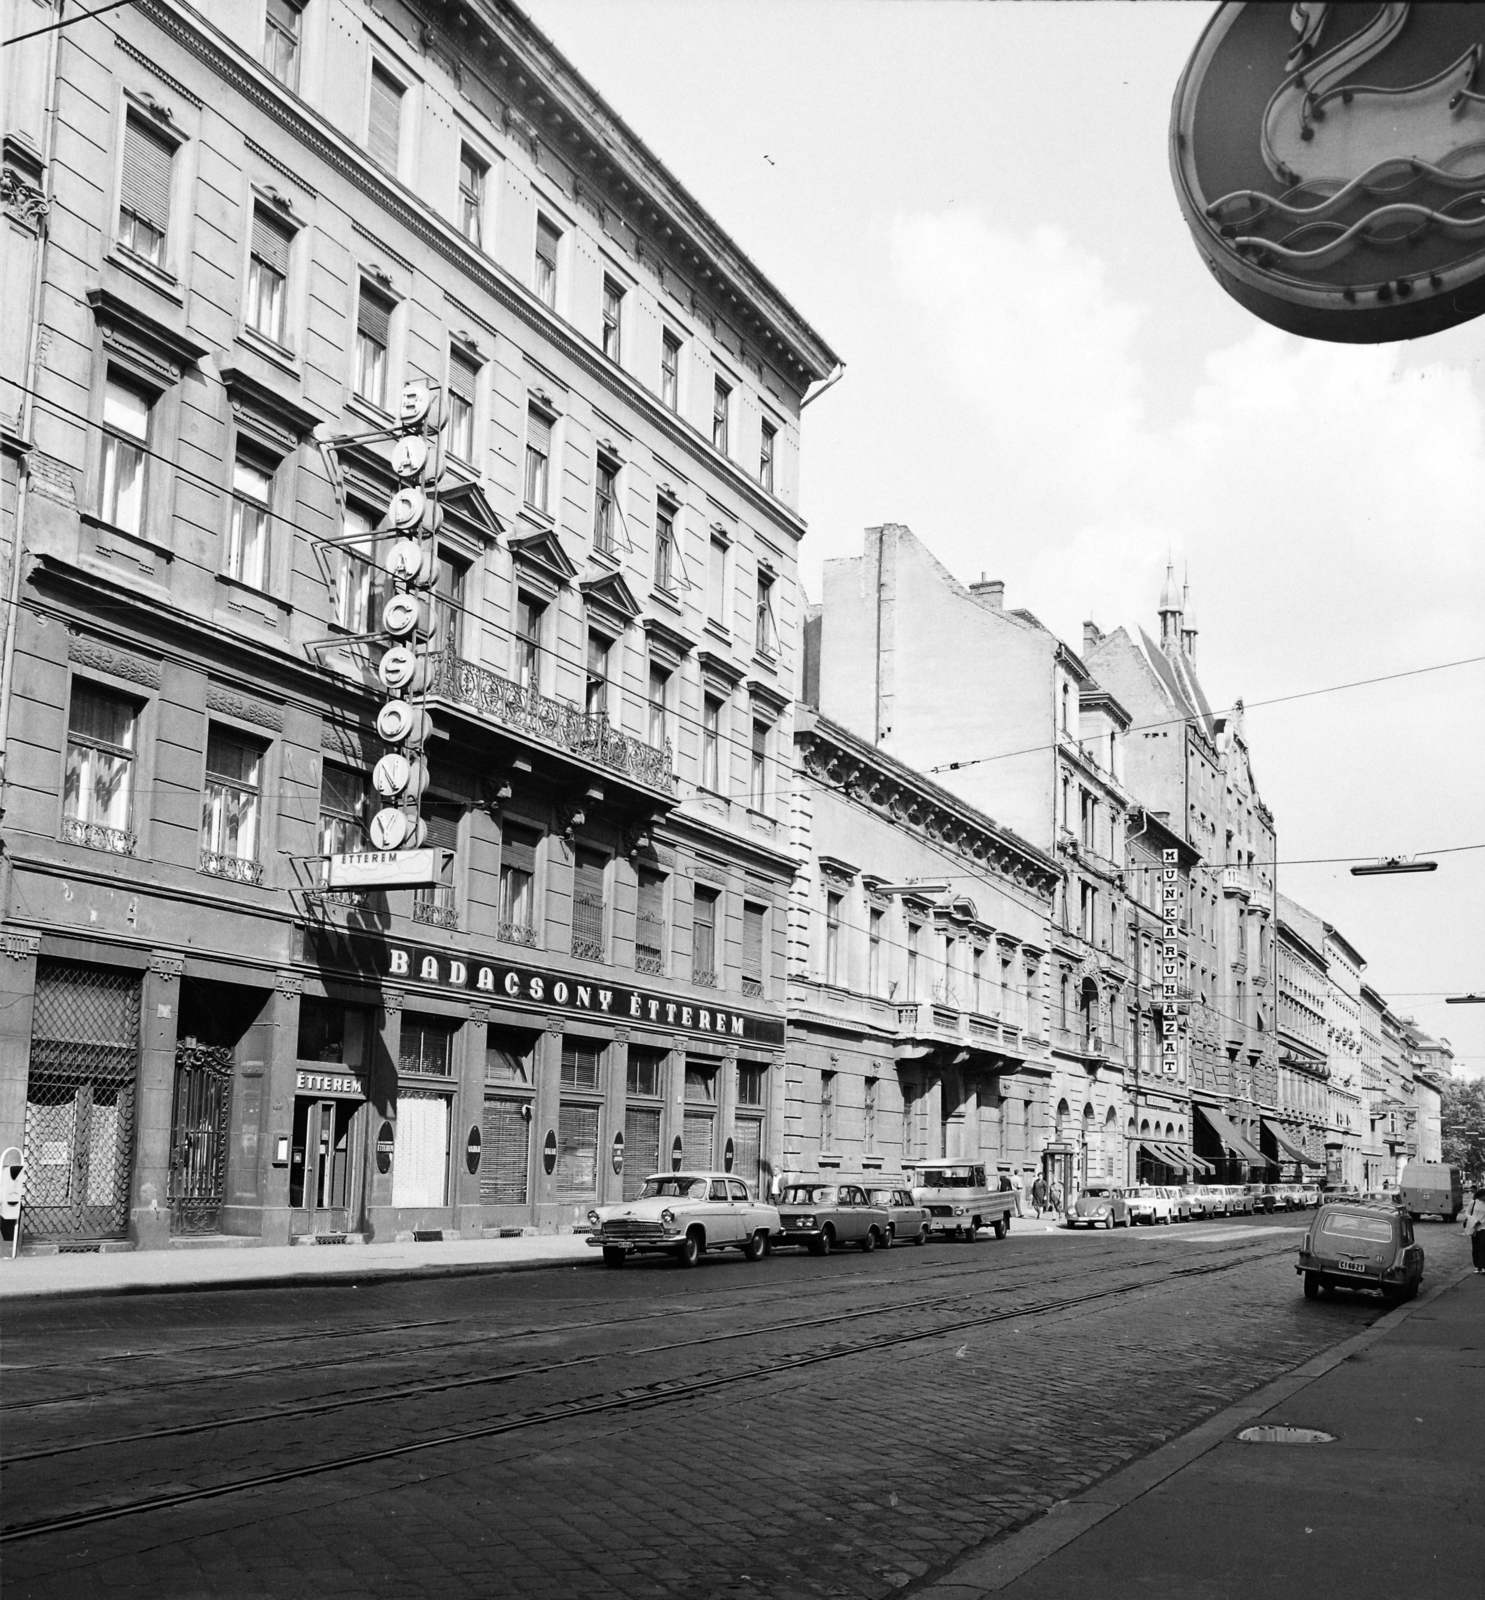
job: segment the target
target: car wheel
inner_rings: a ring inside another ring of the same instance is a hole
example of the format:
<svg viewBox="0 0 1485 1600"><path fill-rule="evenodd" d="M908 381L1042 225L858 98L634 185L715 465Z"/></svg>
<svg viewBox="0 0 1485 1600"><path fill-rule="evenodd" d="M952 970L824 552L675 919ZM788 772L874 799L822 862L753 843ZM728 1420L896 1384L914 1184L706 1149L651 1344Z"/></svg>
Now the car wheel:
<svg viewBox="0 0 1485 1600"><path fill-rule="evenodd" d="M895 1224L889 1223L881 1241L882 1248L887 1249L891 1249L895 1241Z"/></svg>
<svg viewBox="0 0 1485 1600"><path fill-rule="evenodd" d="M702 1240L699 1232L693 1231L688 1233L677 1247L675 1254L677 1262L684 1268L692 1268L696 1266L702 1252Z"/></svg>
<svg viewBox="0 0 1485 1600"><path fill-rule="evenodd" d="M874 1226L868 1228L867 1232L860 1242L861 1253L870 1253L876 1249L878 1241L878 1231Z"/></svg>
<svg viewBox="0 0 1485 1600"><path fill-rule="evenodd" d="M1385 1306L1389 1309L1395 1309L1404 1300L1404 1294L1401 1289L1391 1286L1385 1286L1382 1291L1382 1298Z"/></svg>
<svg viewBox="0 0 1485 1600"><path fill-rule="evenodd" d="M604 1263L611 1267L622 1267L625 1263L627 1253L622 1247L612 1246L603 1246L602 1253Z"/></svg>
<svg viewBox="0 0 1485 1600"><path fill-rule="evenodd" d="M1312 1271L1306 1271L1303 1275L1303 1290L1305 1298L1312 1300L1317 1298L1319 1293L1319 1281L1318 1274Z"/></svg>
<svg viewBox="0 0 1485 1600"><path fill-rule="evenodd" d="M750 1239L743 1244L743 1252L745 1259L751 1262L761 1259L767 1251L768 1236L765 1230L760 1229L754 1232Z"/></svg>
<svg viewBox="0 0 1485 1600"><path fill-rule="evenodd" d="M1171 1214L1167 1213L1163 1217L1159 1219L1162 1225L1170 1225L1173 1219Z"/></svg>
<svg viewBox="0 0 1485 1600"><path fill-rule="evenodd" d="M930 1231L927 1222L921 1224L915 1239L915 1243L919 1246L927 1245Z"/></svg>
<svg viewBox="0 0 1485 1600"><path fill-rule="evenodd" d="M993 1230L995 1238L999 1240L1004 1238L1009 1228L1009 1219L997 1219L993 1225Z"/></svg>
<svg viewBox="0 0 1485 1600"><path fill-rule="evenodd" d="M833 1231L828 1224L823 1230L819 1238L810 1242L808 1247L811 1253L818 1256L824 1256L830 1254L834 1241Z"/></svg>
<svg viewBox="0 0 1485 1600"><path fill-rule="evenodd" d="M1103 1225L1106 1231L1113 1231L1115 1224L1113 1217L1109 1217L1104 1220Z"/></svg>

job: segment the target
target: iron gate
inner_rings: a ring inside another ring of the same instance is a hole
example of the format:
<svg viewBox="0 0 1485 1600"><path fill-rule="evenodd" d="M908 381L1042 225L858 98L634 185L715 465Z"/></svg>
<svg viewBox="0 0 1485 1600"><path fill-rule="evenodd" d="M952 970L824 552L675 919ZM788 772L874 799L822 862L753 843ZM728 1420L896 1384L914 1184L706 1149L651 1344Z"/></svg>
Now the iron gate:
<svg viewBox="0 0 1485 1600"><path fill-rule="evenodd" d="M169 1188L171 1231L179 1235L216 1232L224 1197L233 1061L232 1048L180 1042L176 1049Z"/></svg>
<svg viewBox="0 0 1485 1600"><path fill-rule="evenodd" d="M139 975L129 970L42 960L37 967L24 1134L25 1188L24 1228L32 1236L56 1238L98 1238L126 1233L135 1124L141 988Z"/></svg>

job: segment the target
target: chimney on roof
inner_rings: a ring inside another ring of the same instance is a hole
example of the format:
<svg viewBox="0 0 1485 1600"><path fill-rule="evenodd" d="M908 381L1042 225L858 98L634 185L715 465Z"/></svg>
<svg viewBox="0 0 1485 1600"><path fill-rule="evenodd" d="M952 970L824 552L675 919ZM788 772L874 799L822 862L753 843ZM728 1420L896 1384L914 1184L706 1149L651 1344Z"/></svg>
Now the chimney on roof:
<svg viewBox="0 0 1485 1600"><path fill-rule="evenodd" d="M1104 635L1093 620L1089 619L1083 622L1083 653L1086 658L1104 639Z"/></svg>
<svg viewBox="0 0 1485 1600"><path fill-rule="evenodd" d="M972 595L993 610L1003 610L1005 585L1004 580L988 580L982 572L980 579L970 584L969 589Z"/></svg>

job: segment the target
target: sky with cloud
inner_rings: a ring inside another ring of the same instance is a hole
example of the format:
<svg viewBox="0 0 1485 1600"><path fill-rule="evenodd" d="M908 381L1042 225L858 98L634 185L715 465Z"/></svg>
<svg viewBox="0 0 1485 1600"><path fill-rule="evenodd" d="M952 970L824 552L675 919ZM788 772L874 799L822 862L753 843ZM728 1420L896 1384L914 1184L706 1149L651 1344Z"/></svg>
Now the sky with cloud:
<svg viewBox="0 0 1485 1600"><path fill-rule="evenodd" d="M1341 928L1369 960L1368 978L1433 1031L1447 1033L1474 1075L1485 1075L1485 1007L1444 1007L1442 993L1485 989L1485 850L1444 856L1431 877L1353 880L1344 864L1298 864L1319 857L1405 853L1485 842L1485 663L1264 707L1273 698L1485 654L1485 320L1402 346L1336 346L1285 336L1257 321L1218 290L1196 254L1174 199L1166 151L1171 91L1211 9L1205 5L936 4L854 0L531 0L534 18L846 360L845 378L804 415L803 572L814 593L823 559L859 553L863 526L905 521L961 580L987 573L1077 649L1083 620L1151 629L1168 553L1190 577L1202 677L1214 705L1245 697L1259 783L1278 820L1283 889Z"/></svg>

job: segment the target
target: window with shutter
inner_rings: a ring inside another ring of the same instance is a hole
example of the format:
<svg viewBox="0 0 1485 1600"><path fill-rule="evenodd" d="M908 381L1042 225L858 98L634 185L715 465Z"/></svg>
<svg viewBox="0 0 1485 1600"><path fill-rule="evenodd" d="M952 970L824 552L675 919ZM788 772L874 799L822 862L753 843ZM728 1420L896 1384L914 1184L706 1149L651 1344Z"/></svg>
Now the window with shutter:
<svg viewBox="0 0 1485 1600"><path fill-rule="evenodd" d="M404 89L379 63L373 63L368 108L367 147L371 157L394 174L398 169L400 146L401 114Z"/></svg>
<svg viewBox="0 0 1485 1600"><path fill-rule="evenodd" d="M527 505L544 513L548 508L549 466L552 444L552 425L550 419L532 408L528 415L528 428L525 467L525 500Z"/></svg>
<svg viewBox="0 0 1485 1600"><path fill-rule="evenodd" d="M448 1096L430 1092L404 1090L399 1093L394 1141L392 1204L398 1207L442 1207L446 1202L449 1113L450 1103Z"/></svg>
<svg viewBox="0 0 1485 1600"><path fill-rule="evenodd" d="M624 1131L625 1136L623 1190L625 1201L637 1198L642 1189L645 1177L657 1171L660 1163L660 1113L656 1109L626 1108Z"/></svg>
<svg viewBox="0 0 1485 1600"><path fill-rule="evenodd" d="M527 1118L527 1102L518 1099L490 1097L484 1101L480 1194L481 1203L489 1205L514 1205L527 1203L531 1122Z"/></svg>
<svg viewBox="0 0 1485 1600"><path fill-rule="evenodd" d="M363 283L360 290L357 324L355 389L356 395L385 410L387 378L387 359L393 303Z"/></svg>
<svg viewBox="0 0 1485 1600"><path fill-rule="evenodd" d="M279 344L284 343L286 288L292 235L261 207L254 207L245 318L250 328Z"/></svg>
<svg viewBox="0 0 1485 1600"><path fill-rule="evenodd" d="M714 1165L714 1138L715 1118L711 1113L687 1112L683 1119L683 1165L690 1170L708 1171Z"/></svg>
<svg viewBox="0 0 1485 1600"><path fill-rule="evenodd" d="M457 928L457 908L455 896L455 872L460 821L463 814L463 807L434 803L423 805L422 816L427 828L427 845L450 853L442 858L439 883L414 890L413 920L437 926Z"/></svg>
<svg viewBox="0 0 1485 1600"><path fill-rule="evenodd" d="M575 957L600 961L604 959L604 888L605 858L593 852L579 850L575 861L572 927L572 952Z"/></svg>
<svg viewBox="0 0 1485 1600"><path fill-rule="evenodd" d="M564 1036L561 1057L560 1080L563 1087L584 1090L598 1090L603 1046L595 1042L571 1036Z"/></svg>
<svg viewBox="0 0 1485 1600"><path fill-rule="evenodd" d="M472 462L474 458L474 429L478 364L456 350L450 353L448 385L449 407L449 449L459 459Z"/></svg>
<svg viewBox="0 0 1485 1600"><path fill-rule="evenodd" d="M742 979L744 994L755 998L763 994L764 961L764 929L765 909L760 906L745 903L743 918Z"/></svg>
<svg viewBox="0 0 1485 1600"><path fill-rule="evenodd" d="M163 265L164 245L169 221L174 145L145 124L144 119L131 113L126 116L120 203L119 243L157 266Z"/></svg>
<svg viewBox="0 0 1485 1600"><path fill-rule="evenodd" d="M749 1187L752 1193L759 1194L761 1181L762 1121L757 1118L738 1118L734 1128L734 1159L733 1170Z"/></svg>
<svg viewBox="0 0 1485 1600"><path fill-rule="evenodd" d="M535 945L534 910L534 879L536 868L536 851L540 836L536 832L508 823L502 830L502 846L497 937L505 941L531 946Z"/></svg>
<svg viewBox="0 0 1485 1600"><path fill-rule="evenodd" d="M586 1196L596 1192L599 1116L599 1107L564 1102L559 1106L558 1129L558 1156L556 1172L556 1187L559 1194Z"/></svg>
<svg viewBox="0 0 1485 1600"><path fill-rule="evenodd" d="M697 888L693 901L693 945L692 982L704 986L715 986L718 980L716 964L716 927L717 893Z"/></svg>

